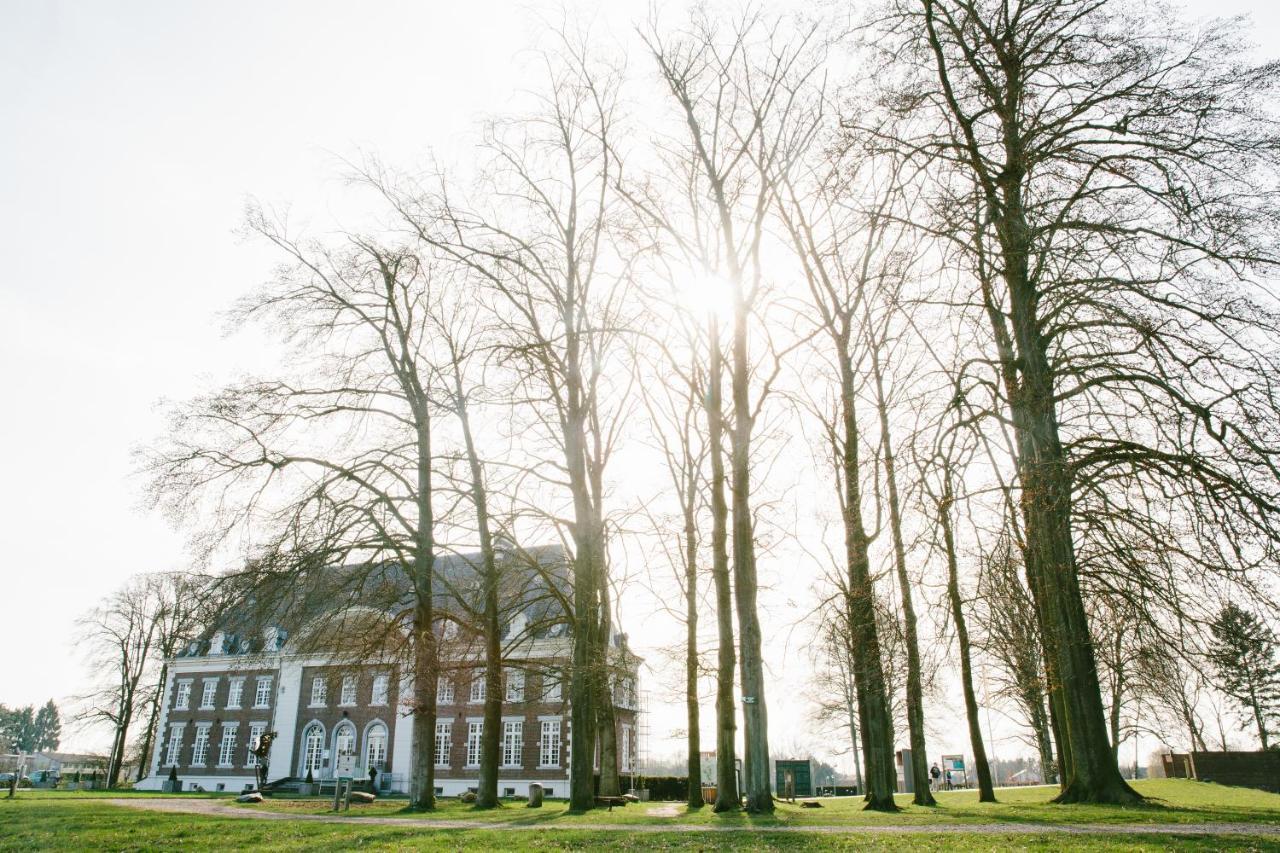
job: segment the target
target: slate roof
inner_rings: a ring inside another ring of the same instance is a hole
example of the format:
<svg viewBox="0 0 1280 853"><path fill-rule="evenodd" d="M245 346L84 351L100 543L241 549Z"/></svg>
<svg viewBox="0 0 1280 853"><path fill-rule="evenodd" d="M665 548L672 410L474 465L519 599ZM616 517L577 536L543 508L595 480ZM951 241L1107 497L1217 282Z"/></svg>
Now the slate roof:
<svg viewBox="0 0 1280 853"><path fill-rule="evenodd" d="M215 624L178 656L205 656L217 631L226 635L224 654L250 654L279 649L289 636L329 616L362 607L404 618L413 604L412 579L403 565L395 562L348 563L338 566L264 562L222 577L219 589L227 599ZM499 550L500 591L499 599L500 618L507 627L529 625L531 638L568 636L568 618L564 604L572 595L571 569L565 550L559 545ZM484 607L480 571L482 560L480 553L447 554L436 559L433 583L434 608L439 616L466 624L476 622ZM277 628L281 638L276 648L266 648L266 636L269 628Z"/></svg>

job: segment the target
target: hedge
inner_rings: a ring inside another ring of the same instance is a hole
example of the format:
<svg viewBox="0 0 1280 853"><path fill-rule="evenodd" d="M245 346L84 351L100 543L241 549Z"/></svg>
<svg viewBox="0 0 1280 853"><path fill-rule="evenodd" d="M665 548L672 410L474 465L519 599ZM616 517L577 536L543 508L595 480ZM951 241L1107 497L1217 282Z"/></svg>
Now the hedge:
<svg viewBox="0 0 1280 853"><path fill-rule="evenodd" d="M643 784L650 792L650 799L654 801L688 801L688 778L684 776L658 776L656 777L645 777Z"/></svg>

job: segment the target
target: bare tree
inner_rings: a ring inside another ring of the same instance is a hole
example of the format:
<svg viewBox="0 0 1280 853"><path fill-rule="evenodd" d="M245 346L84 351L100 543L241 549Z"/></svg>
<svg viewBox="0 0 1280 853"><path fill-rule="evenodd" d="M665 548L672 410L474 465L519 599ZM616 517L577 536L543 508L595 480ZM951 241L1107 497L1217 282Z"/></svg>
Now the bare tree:
<svg viewBox="0 0 1280 853"><path fill-rule="evenodd" d="M996 676L997 692L1013 700L1022 713L1039 754L1043 777L1047 781L1052 781L1057 763L1053 751L1043 658L1034 603L1019 576L1021 554L1009 536L1002 536L994 542L982 557L983 562L979 582L979 595L984 606L979 612L982 634L979 644L983 651L1000 665Z"/></svg>
<svg viewBox="0 0 1280 853"><path fill-rule="evenodd" d="M964 597L961 588L958 547L955 526L955 509L961 498L957 493L957 485L974 449L964 446L955 430L943 429L937 439L934 451L928 458L919 461L922 498L937 523L936 542L940 545L947 567L947 598L958 645L961 683L969 735L979 786L979 802L996 802L992 776L982 736L974 680L972 648Z"/></svg>
<svg viewBox="0 0 1280 853"><path fill-rule="evenodd" d="M168 662L189 642L196 637L207 621L211 608L211 603L204 593L211 585L208 577L177 572L170 572L146 576L156 600L154 615L156 631L152 647L151 682L145 693L146 720L139 752L140 759L135 780L140 781L149 773L149 762L153 751L159 714L165 698L164 691L168 678Z"/></svg>
<svg viewBox="0 0 1280 853"><path fill-rule="evenodd" d="M770 812L773 806L768 769L767 709L757 597L758 585L752 496L752 443L760 409L778 372L767 373L753 389L753 375L759 367L749 348L750 326L764 295L765 273L761 258L775 182L797 163L812 138L813 117L809 99L797 101L797 93L817 87L820 63L814 49L816 28L783 34L781 27L749 12L722 32L704 15L697 12L686 29L668 37L653 20L643 36L687 134L681 142L673 141L680 175L689 180L687 199L700 214L692 217L710 226L711 238L698 245L705 270L727 282L732 311L729 377L732 416L729 437L734 591L739 630L744 729L744 779L747 809ZM719 359L718 324L709 348L713 359ZM718 393L718 372L712 371L708 392ZM671 223L650 205L647 212L658 221Z"/></svg>
<svg viewBox="0 0 1280 853"><path fill-rule="evenodd" d="M896 70L887 124L863 123L892 146L916 156L937 175L939 196L930 225L970 245L988 240L999 280L983 298L999 353L999 392L1016 436L1019 499L1025 527L1026 569L1047 655L1051 704L1059 724L1064 775L1059 802L1130 802L1141 799L1121 778L1110 746L1073 530L1073 505L1091 490L1123 502L1129 491L1110 488L1121 471L1135 483L1178 483L1179 510L1194 517L1212 514L1236 534L1265 543L1245 560L1254 566L1276 543L1277 473L1257 411L1273 424L1278 401L1269 384L1236 380L1275 372L1272 356L1242 342L1275 333L1273 302L1257 278L1274 264L1276 158L1273 131L1259 98L1275 86L1274 67L1241 65L1231 25L1189 29L1134 5L1076 0L1023 0L1014 4L974 0L903 0L887 5L870 38Z"/></svg>
<svg viewBox="0 0 1280 853"><path fill-rule="evenodd" d="M153 657L160 622L162 603L157 594L160 588L154 577L143 575L133 579L107 597L104 603L78 620L78 625L89 650L88 660L97 677L98 685L93 692L81 698L84 707L74 716L76 721L89 725L105 723L111 726L113 734L107 769L107 785L113 788L119 783L131 728L145 705L146 680Z"/></svg>
<svg viewBox="0 0 1280 853"><path fill-rule="evenodd" d="M485 698L478 786L475 804L480 809L497 807L502 719L502 633L500 597L503 585L496 552L488 477L472 421L472 412L476 396L485 390L477 375L485 349L492 344L486 340L479 309L470 301L464 285L455 284L449 293L440 295L428 309L431 326L447 357L437 368L439 394L445 409L455 416L462 439L462 455L466 471L461 488L471 503L479 547L483 613L479 624L484 643Z"/></svg>
<svg viewBox="0 0 1280 853"><path fill-rule="evenodd" d="M677 311L666 339L650 335L638 336L634 359L638 367L652 361L653 376L642 376L638 382L649 420L652 439L665 464L673 497L677 500L679 529L675 547L668 543L675 531L653 519L653 526L667 563L673 568L682 593L683 612L679 616L685 627L684 652L686 723L686 760L689 808L702 808L699 685L701 671L698 627L702 602L699 585L702 544L701 518L706 502L705 487L708 444L697 424L706 407L704 341L696 322L685 313ZM720 639L729 655L727 684L732 688L732 625ZM655 295L658 305L670 310L675 304L669 291ZM657 343L659 356L646 359L642 353ZM718 587L728 585L727 560ZM716 729L732 736L733 723ZM734 709L731 697L725 706L732 720ZM731 757L733 746L731 738L727 746ZM719 684L725 682L721 665Z"/></svg>
<svg viewBox="0 0 1280 853"><path fill-rule="evenodd" d="M617 795L619 788L616 736L608 670L608 651L611 640L605 471L627 411L627 386L605 370L607 361L626 324L627 264L615 250L613 183L618 166L613 145L617 105L618 72L594 61L579 39L560 34L556 55L547 57L547 88L536 93L543 111L525 117L491 123L484 142L491 159L476 204L465 202L442 180L439 188L395 187L382 175L367 176L397 208L408 228L432 250L467 269L488 293L502 363L518 373L515 411L562 460L534 459L528 472L569 497L574 574L572 615L574 636L571 694L571 809L579 811L593 808L593 755L600 744L601 795ZM545 511L545 519L559 526L562 517Z"/></svg>
<svg viewBox="0 0 1280 853"><path fill-rule="evenodd" d="M895 776L891 696L883 678L890 663L875 616L877 607L869 549L875 536L864 521L864 479L879 482L873 465L869 472L863 460L866 431L859 417L859 398L867 380L862 367L868 351L879 343L868 338L867 310L881 276L894 276L901 259L895 258L903 233L889 213L900 196L895 170L868 158L861 158L847 146L806 173L794 177L782 175L776 184L775 199L779 214L804 272L816 325L825 344L818 349L824 373L835 378L834 402L814 402L808 406L822 426L837 487L844 529L845 575L838 583L844 594L851 668L857 690L869 809L894 810ZM918 656L909 654L908 691L913 733L923 738ZM899 516L895 532L895 562L902 583L905 559ZM922 743L916 750L917 779L927 779L927 757ZM873 396L875 410L887 417L887 401L883 393ZM909 649L914 647L914 616L909 619ZM927 788L916 785L921 801L932 801ZM886 429L873 453L885 450Z"/></svg>
<svg viewBox="0 0 1280 853"><path fill-rule="evenodd" d="M247 381L175 409L168 438L146 456L156 500L198 526L212 548L237 531L248 536L249 565L231 580L242 595L262 586L275 592L260 599L281 611L318 613L328 621L314 642L368 640L360 649L345 649L355 660L368 653L402 658L413 676L411 801L416 808L434 808L434 738L438 660L433 591L436 533L433 500L432 398L434 352L426 315L431 273L414 253L351 234L339 248L291 237L284 224L251 207L247 229L281 250L287 259L274 281L241 302L235 316L239 323L262 319L295 344L291 379ZM389 615L376 626L364 625L364 608L375 606ZM330 577L336 566L345 567L341 583ZM358 631L343 631L352 618L362 622Z"/></svg>

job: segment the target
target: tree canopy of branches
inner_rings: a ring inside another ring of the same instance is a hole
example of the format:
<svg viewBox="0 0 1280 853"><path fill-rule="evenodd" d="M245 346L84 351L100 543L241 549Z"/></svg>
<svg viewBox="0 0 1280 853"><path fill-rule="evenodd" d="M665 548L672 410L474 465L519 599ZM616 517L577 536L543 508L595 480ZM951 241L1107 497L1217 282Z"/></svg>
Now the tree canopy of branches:
<svg viewBox="0 0 1280 853"><path fill-rule="evenodd" d="M791 499L772 463L799 460L797 435L818 447L804 481L836 487L804 500L824 526L815 607L831 624L813 632L838 683L824 702L848 729L864 767L868 808L894 810L894 737L906 730L916 780L926 779L930 650L956 638L969 742L984 801L996 796L982 738L975 673L994 670L983 699L1016 705L1061 803L1138 801L1118 771L1119 742L1148 729L1139 709L1202 744L1205 644L1237 674L1221 686L1249 708L1262 743L1270 744L1274 666L1244 651L1268 626L1212 607L1222 600L1269 601L1280 564L1280 307L1270 282L1280 264L1280 146L1273 110L1280 66L1244 62L1236 23L1185 24L1129 0L882 0L857 29L854 69L828 39L832 22L695 9L674 26L657 10L631 36L647 61L636 81L591 33L554 32L519 109L483 122L475 165L404 173L365 159L351 182L377 206L376 224L310 240L254 205L246 229L283 255L276 277L236 306L234 324L262 323L287 346L279 376L247 379L175 407L169 435L145 456L157 501L192 524L203 557L245 561L223 586L267 609L310 613L326 598L324 638L355 636L344 655L399 664L412 679L412 802L433 806L435 694L446 620L459 650L484 661L487 686L478 805L497 804L503 613L529 537L556 537L569 555L571 583L547 585L571 630L570 809L592 809L597 755L602 796L621 792L612 683L628 536L653 536L640 553L665 555L657 606L681 623L689 776L700 773L699 688L702 610L715 606L716 810L770 811L767 622L770 524ZM120 725L149 699L143 667L159 639L113 599L115 680L95 712ZM468 548L470 597L434 567ZM742 791L734 769L742 714Z"/></svg>
<svg viewBox="0 0 1280 853"><path fill-rule="evenodd" d="M1060 727L1064 785L1060 800L1123 802L1138 798L1120 778L1111 751L1083 594L1089 583L1128 588L1129 598L1169 587L1165 579L1144 574L1144 562L1123 559L1131 537L1176 539L1160 520L1173 517L1188 566L1239 584L1274 555L1280 479L1270 447L1279 400L1266 376L1276 375L1275 350L1251 344L1275 333L1275 305L1262 280L1275 266L1276 150L1266 97L1275 90L1275 68L1241 63L1234 27L1220 23L1201 29L1174 25L1145 6L1089 0L920 0L889 3L873 29L889 72L880 122L853 120L864 131L909 154L936 175L936 194L925 226L945 237L964 264L989 268L970 302L989 317L990 348L960 393L991 395L990 413L1011 422L1026 545L1026 569L1049 665L1049 691Z"/></svg>

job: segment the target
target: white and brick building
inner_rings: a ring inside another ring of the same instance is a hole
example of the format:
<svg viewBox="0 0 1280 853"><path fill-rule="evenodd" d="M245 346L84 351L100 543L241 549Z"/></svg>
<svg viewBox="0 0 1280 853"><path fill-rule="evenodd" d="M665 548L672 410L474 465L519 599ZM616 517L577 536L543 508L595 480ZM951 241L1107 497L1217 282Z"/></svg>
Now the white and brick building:
<svg viewBox="0 0 1280 853"><path fill-rule="evenodd" d="M317 783L332 779L337 755L354 752L357 778L377 767L381 791L408 792L412 743L411 676L402 663L392 659L339 660L293 638L286 628L273 624L250 631L241 622L238 634L216 629L169 662L164 703L149 774L137 787L158 790L174 767L184 789L240 791L255 784L255 757L251 751L264 731L277 732L269 757L270 779L312 777ZM525 576L520 592L504 610L503 694L499 795L524 796L535 781L552 797L568 796L569 691L568 683L572 641L555 596L530 596L528 590L559 576L545 568L564 561L558 549L543 549L538 557L543 571ZM442 653L434 744L436 789L438 795L455 796L477 787L485 685L478 644L459 641L458 622L441 621ZM633 772L637 754L637 660L619 635L612 644L611 665L621 772ZM473 569L475 558L464 556L438 561L437 572L456 578ZM448 614L450 603L447 595L437 595L437 609Z"/></svg>

